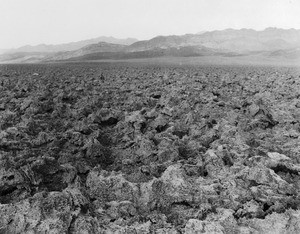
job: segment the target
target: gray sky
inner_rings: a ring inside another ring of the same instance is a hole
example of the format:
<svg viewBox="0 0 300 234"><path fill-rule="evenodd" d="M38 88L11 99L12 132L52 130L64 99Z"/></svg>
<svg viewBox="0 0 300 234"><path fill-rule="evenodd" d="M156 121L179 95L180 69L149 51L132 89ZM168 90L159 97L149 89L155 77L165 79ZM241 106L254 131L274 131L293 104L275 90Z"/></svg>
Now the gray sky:
<svg viewBox="0 0 300 234"><path fill-rule="evenodd" d="M16 47L28 44L34 45L42 43L55 44L93 38L100 36L112 36L120 38L134 37L138 39L149 39L158 35L179 35L187 33L196 33L203 30L207 31L230 28L250 28L261 30L267 27L292 28L300 29L300 0L0 0L0 49Z"/></svg>

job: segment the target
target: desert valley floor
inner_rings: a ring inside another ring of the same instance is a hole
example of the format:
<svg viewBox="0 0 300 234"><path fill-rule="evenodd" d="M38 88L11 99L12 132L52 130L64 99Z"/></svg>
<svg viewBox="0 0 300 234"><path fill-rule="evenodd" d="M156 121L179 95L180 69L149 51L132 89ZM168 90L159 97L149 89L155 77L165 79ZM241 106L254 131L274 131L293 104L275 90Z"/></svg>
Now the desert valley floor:
<svg viewBox="0 0 300 234"><path fill-rule="evenodd" d="M0 65L0 233L170 233L265 233L300 233L300 69L295 67L265 66L191 65L153 64L117 62L113 63L83 63Z"/></svg>

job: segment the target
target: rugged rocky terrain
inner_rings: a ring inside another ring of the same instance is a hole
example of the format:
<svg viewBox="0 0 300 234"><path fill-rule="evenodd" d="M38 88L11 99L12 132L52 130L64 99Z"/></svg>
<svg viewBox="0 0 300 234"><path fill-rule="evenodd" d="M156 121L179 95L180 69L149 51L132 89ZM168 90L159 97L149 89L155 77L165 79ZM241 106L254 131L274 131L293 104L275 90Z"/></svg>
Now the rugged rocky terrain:
<svg viewBox="0 0 300 234"><path fill-rule="evenodd" d="M0 233L184 233L300 233L300 85L300 70L291 67L199 66L160 66L124 63L120 64L79 64L20 65L1 65L0 73Z"/></svg>

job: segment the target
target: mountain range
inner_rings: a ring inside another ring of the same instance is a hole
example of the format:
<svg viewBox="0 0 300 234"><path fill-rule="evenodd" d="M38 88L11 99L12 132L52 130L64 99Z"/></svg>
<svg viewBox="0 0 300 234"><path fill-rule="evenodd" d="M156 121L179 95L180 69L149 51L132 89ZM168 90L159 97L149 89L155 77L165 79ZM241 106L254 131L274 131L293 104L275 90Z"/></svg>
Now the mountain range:
<svg viewBox="0 0 300 234"><path fill-rule="evenodd" d="M77 50L83 47L91 44L95 44L100 42L104 42L118 44L129 45L139 40L132 38L123 39L119 39L112 37L108 37L102 36L104 37L99 37L91 39L74 42L67 43L55 45L51 45L41 44L34 46L28 45L15 49L6 50L5 53L22 53L26 52L41 53L46 53Z"/></svg>
<svg viewBox="0 0 300 234"><path fill-rule="evenodd" d="M137 58L170 57L217 56L221 56L225 57L259 55L268 58L288 59L293 60L300 58L300 30L292 29L267 28L261 31L256 31L252 29L243 29L237 30L233 29L219 30L194 34L163 36L158 36L148 40L138 41L132 38L124 39L117 39L110 37L101 37L94 39L57 45L48 45L26 46L13 50L7 52L0 56L0 62L40 62L63 61L97 60L108 59L126 59Z"/></svg>

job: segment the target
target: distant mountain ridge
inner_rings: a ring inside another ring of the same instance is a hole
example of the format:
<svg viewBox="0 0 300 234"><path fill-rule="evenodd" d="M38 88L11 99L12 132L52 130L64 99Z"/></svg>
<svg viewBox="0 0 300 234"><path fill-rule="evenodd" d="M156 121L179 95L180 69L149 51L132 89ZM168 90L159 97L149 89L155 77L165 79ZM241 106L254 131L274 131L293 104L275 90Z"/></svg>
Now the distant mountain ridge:
<svg viewBox="0 0 300 234"><path fill-rule="evenodd" d="M84 47L74 51L60 52L53 55L51 55L46 59L55 60L64 60L82 56L89 54L97 53L114 52L119 52L123 51L126 47L126 45L116 44L104 42L100 42L96 44L92 44L85 46Z"/></svg>
<svg viewBox="0 0 300 234"><path fill-rule="evenodd" d="M218 31L207 32L200 34L188 34L181 36L159 36L147 41L138 41L129 46L129 51L147 50L159 47L160 48L180 47L189 46L199 46L219 50L225 52L244 52L283 49L288 49L300 47L300 30L288 29L289 30L273 28L268 28L262 31L256 31L252 29L243 29L239 30L229 29Z"/></svg>
<svg viewBox="0 0 300 234"><path fill-rule="evenodd" d="M225 57L240 56L254 56L256 53L260 57L280 59L300 59L300 30L292 29L267 28L261 31L256 31L252 29L242 29L238 30L234 29L219 30L194 34L163 36L158 36L148 40L131 42L131 40L122 43L117 39L119 43L103 42L104 41L94 43L94 39L86 41L80 45L87 44L78 49L74 50L78 43L73 48L69 42L69 51L49 52L40 53L34 52L22 52L19 57L11 53L7 56L0 56L0 61L20 62L37 61L45 62L58 61L68 61L114 59L149 58L162 57L166 56L173 57L211 56L221 56ZM57 51L60 48L56 47Z"/></svg>
<svg viewBox="0 0 300 234"><path fill-rule="evenodd" d="M77 50L85 46L98 43L101 42L113 43L114 44L129 45L133 43L138 41L137 39L133 38L119 39L112 37L108 37L102 36L104 37L99 37L91 39L75 42L53 45L40 44L35 46L28 45L15 49L7 50L4 52L8 53L29 52L44 52L49 53L67 51L72 51Z"/></svg>

